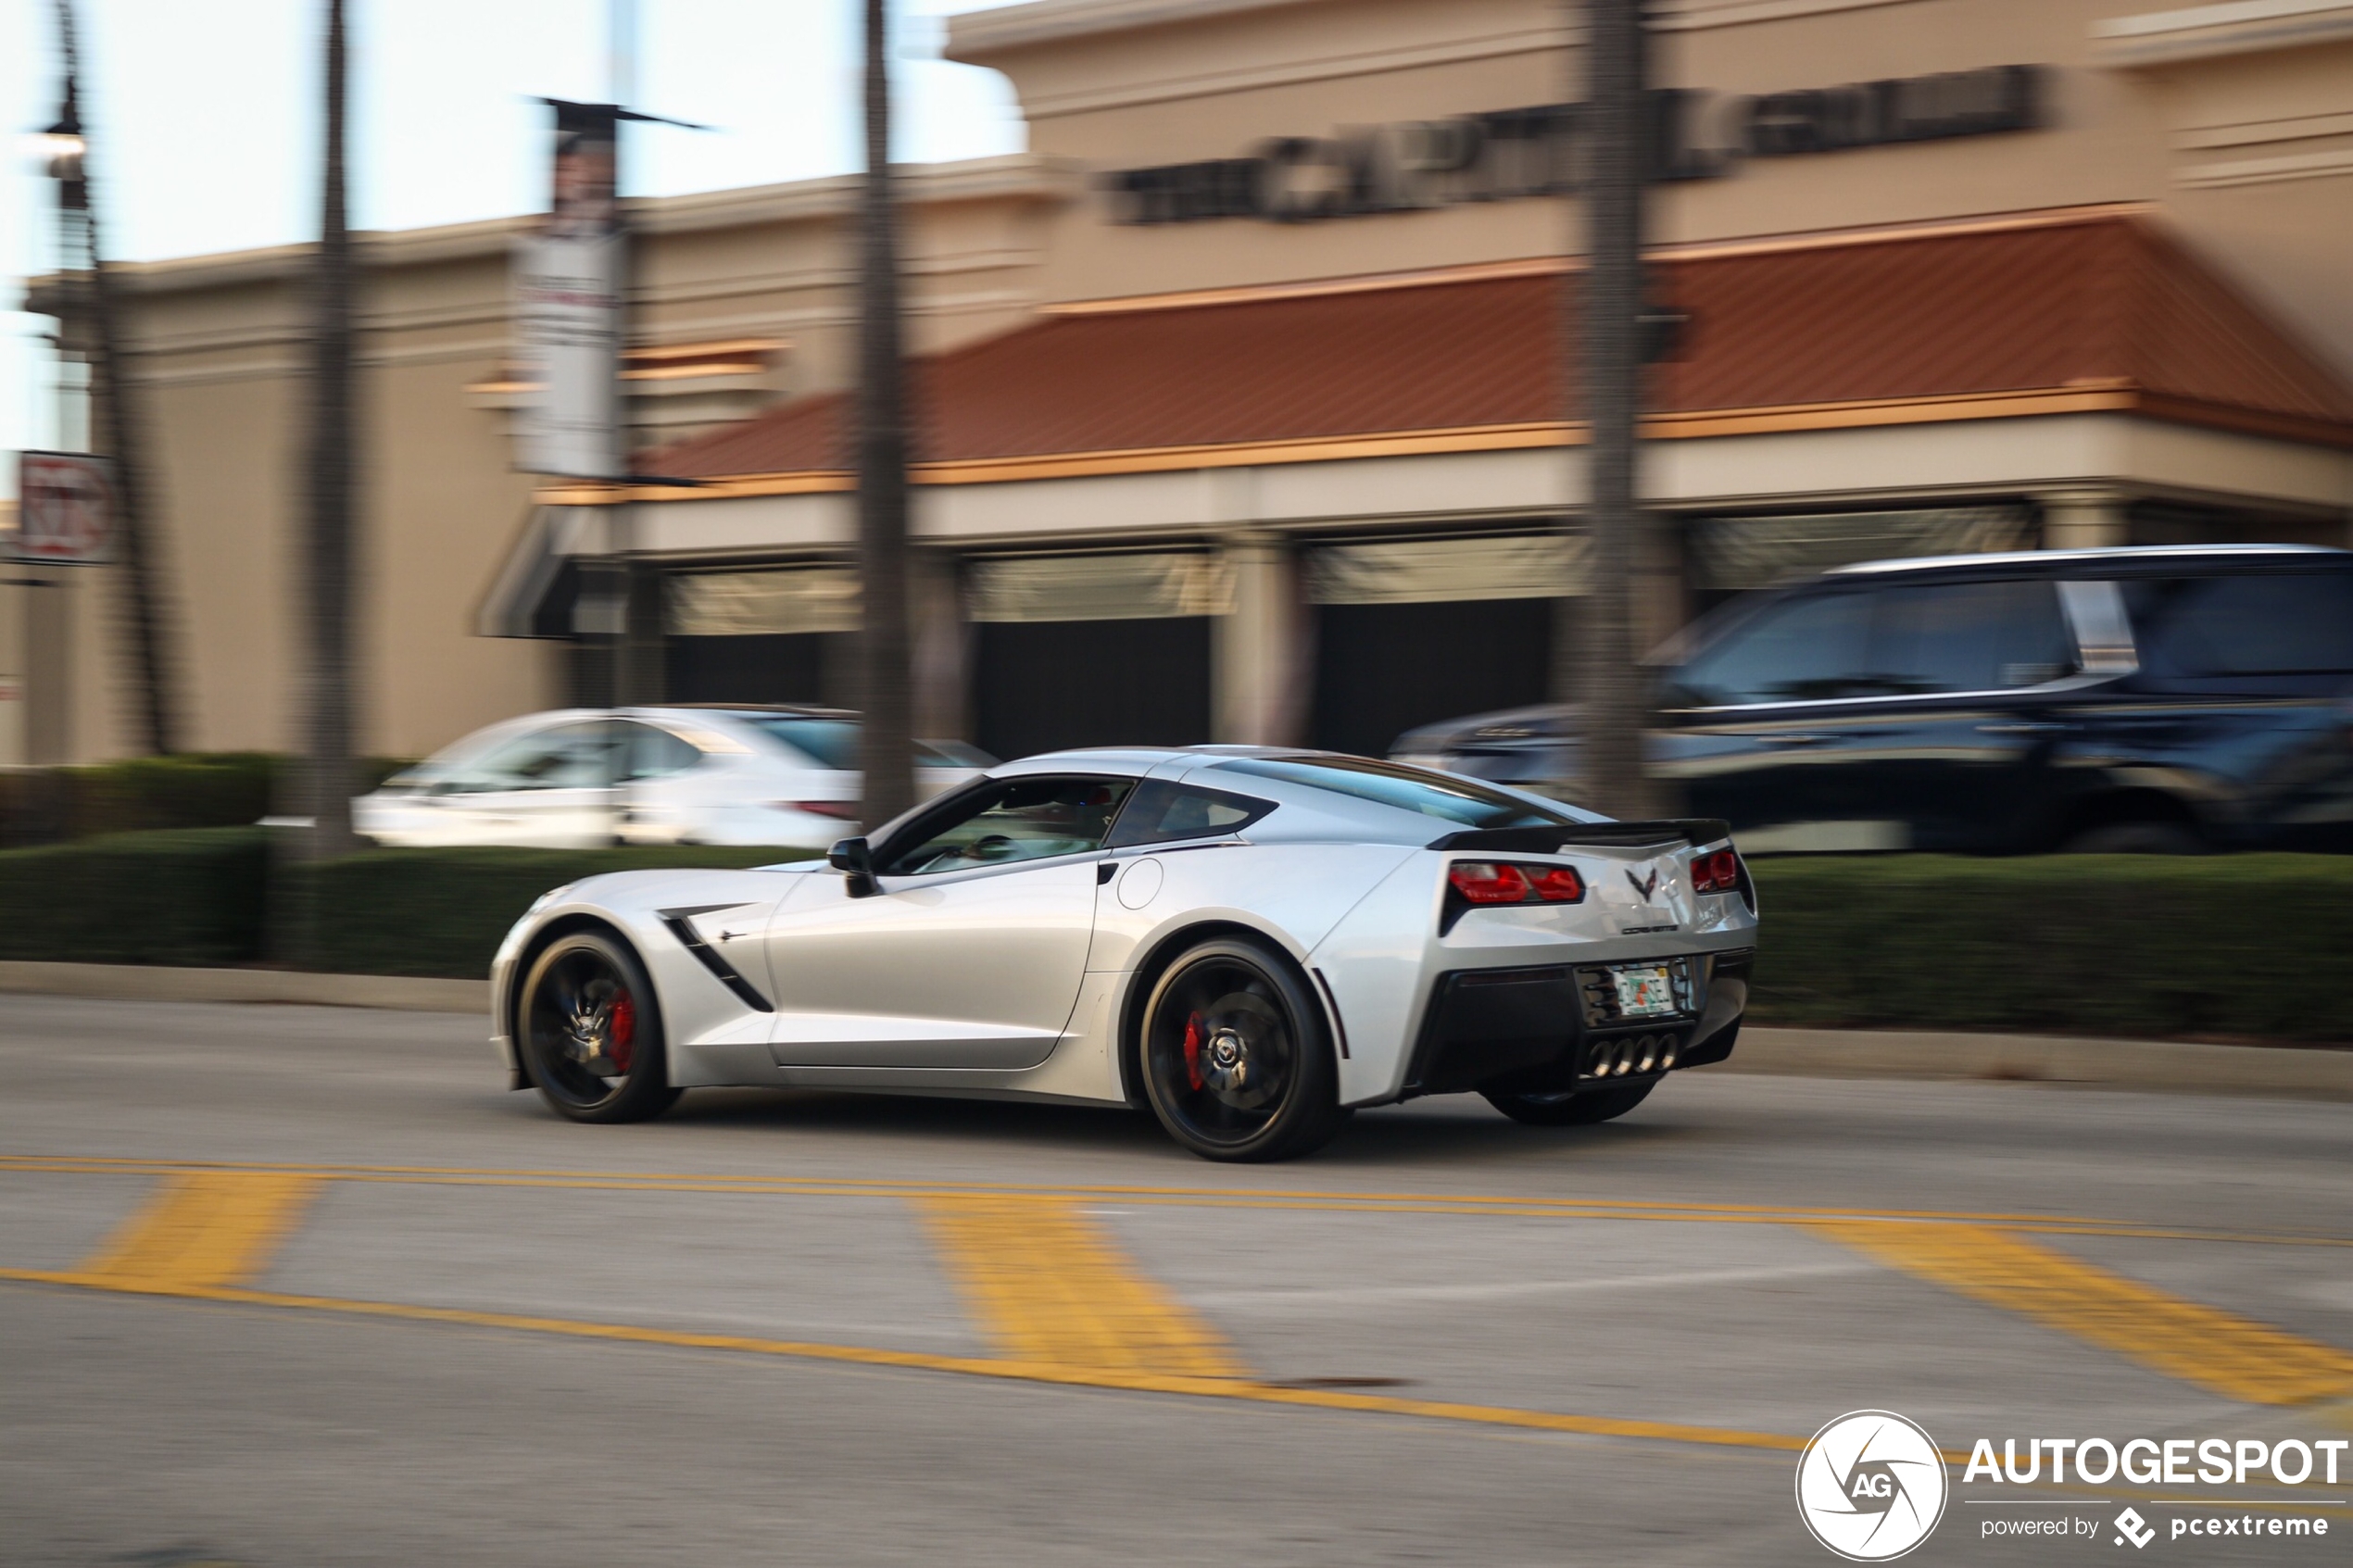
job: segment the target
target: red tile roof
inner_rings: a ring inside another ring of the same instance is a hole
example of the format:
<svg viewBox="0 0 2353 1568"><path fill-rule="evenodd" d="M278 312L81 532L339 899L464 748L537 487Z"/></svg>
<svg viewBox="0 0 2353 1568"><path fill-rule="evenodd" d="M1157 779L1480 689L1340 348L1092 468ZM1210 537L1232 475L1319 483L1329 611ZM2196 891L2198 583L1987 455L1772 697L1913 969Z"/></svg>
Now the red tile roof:
<svg viewBox="0 0 2353 1568"><path fill-rule="evenodd" d="M1913 405L1905 420L2100 407L2353 446L2353 389L2159 227L2135 213L2095 209L2020 220L1687 250L1656 262L1662 295L1694 318L1679 358L1657 370L1647 402L1662 433L1716 433L1793 420L1811 426L1881 421L1890 405ZM1561 384L1579 277L1538 265L1308 291L1249 291L1077 308L911 365L917 461L945 463L1533 426L1579 419L1577 388ZM807 397L649 457L645 471L698 478L847 469L842 395Z"/></svg>

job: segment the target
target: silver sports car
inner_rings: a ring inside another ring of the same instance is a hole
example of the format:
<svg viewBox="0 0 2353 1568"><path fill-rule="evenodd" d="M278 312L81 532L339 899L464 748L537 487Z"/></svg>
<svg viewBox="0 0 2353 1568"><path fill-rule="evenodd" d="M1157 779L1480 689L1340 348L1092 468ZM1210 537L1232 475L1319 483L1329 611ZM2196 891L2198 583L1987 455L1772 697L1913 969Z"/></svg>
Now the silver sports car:
<svg viewBox="0 0 2353 1568"><path fill-rule="evenodd" d="M660 1114L690 1085L767 1085L1149 1106L1176 1142L1211 1160L1278 1160L1320 1147L1357 1107L1475 1089L1514 1119L1548 1125L1601 1122L1632 1110L1669 1071L1724 1060L1736 1038L1757 930L1754 887L1720 821L1610 822L1547 799L1448 773L1344 756L1255 746L1071 751L1004 764L818 860L746 871L649 871L601 875L547 893L505 939L493 969L496 1044L515 1088L535 1086L563 1117L613 1123Z"/></svg>

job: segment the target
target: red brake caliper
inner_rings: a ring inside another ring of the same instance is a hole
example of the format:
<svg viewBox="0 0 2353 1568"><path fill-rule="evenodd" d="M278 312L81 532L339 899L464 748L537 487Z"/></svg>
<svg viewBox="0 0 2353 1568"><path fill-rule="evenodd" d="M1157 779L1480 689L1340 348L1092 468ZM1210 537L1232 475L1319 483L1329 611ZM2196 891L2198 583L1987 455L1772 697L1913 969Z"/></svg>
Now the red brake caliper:
<svg viewBox="0 0 2353 1568"><path fill-rule="evenodd" d="M1190 1087L1197 1092L1204 1086L1199 1060L1202 1043L1202 1016L1196 1011L1189 1017L1183 1045L1186 1066Z"/></svg>
<svg viewBox="0 0 2353 1568"><path fill-rule="evenodd" d="M609 1016L609 1054L623 1073L629 1072L633 1060L635 1011L633 999L626 991L621 991L613 999Z"/></svg>

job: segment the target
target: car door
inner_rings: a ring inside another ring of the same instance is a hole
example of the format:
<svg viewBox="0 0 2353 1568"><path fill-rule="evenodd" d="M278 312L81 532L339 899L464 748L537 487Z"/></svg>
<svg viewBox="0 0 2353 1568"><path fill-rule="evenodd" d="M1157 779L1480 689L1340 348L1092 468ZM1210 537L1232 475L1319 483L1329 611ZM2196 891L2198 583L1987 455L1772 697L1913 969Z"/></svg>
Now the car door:
<svg viewBox="0 0 2353 1568"><path fill-rule="evenodd" d="M587 719L538 727L515 735L436 781L418 803L434 813L434 823L417 842L582 847L610 844L614 838L612 722Z"/></svg>
<svg viewBox="0 0 2353 1568"><path fill-rule="evenodd" d="M700 826L696 773L704 761L704 753L691 742L659 726L637 721L615 721L616 743L623 764L614 834L623 843L635 845L670 845L697 841Z"/></svg>
<svg viewBox="0 0 2353 1568"><path fill-rule="evenodd" d="M777 1008L771 1039L774 1059L782 1066L1019 1069L1045 1060L1066 1027L1079 991L1093 928L1098 853L1133 780L1066 775L1034 775L984 783L946 801L875 848L876 891L860 897L847 877L822 872L803 877L769 922L765 949Z"/></svg>
<svg viewBox="0 0 2353 1568"><path fill-rule="evenodd" d="M1831 752L1853 775L1848 789L1863 821L1902 823L1906 846L1925 849L1974 850L2020 845L2047 812L2052 759L2075 727L2066 699L2080 695L2081 660L2054 583L2036 577L1890 586L1876 596L1869 679L1883 694L1856 701L1829 729L1839 736Z"/></svg>
<svg viewBox="0 0 2353 1568"><path fill-rule="evenodd" d="M1793 845L1824 824L1846 822L1857 809L1834 755L1836 701L1857 695L1869 662L1873 596L1859 586L1795 594L1767 606L1723 634L1667 678L1663 687L1661 724L1650 742L1655 764L1679 784L1691 811L1729 820L1749 846L1764 849L1788 838Z"/></svg>

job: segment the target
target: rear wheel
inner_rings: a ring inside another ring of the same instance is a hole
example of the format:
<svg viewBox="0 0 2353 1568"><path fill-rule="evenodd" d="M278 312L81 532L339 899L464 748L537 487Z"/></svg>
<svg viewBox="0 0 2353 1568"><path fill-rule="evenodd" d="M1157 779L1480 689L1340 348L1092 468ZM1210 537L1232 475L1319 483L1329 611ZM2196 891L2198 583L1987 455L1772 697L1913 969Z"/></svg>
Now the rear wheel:
<svg viewBox="0 0 2353 1568"><path fill-rule="evenodd" d="M1573 1093L1564 1092L1516 1092L1488 1089L1480 1092L1496 1110L1518 1122L1532 1125L1554 1126L1594 1124L1622 1116L1642 1102L1655 1084L1644 1083L1618 1088Z"/></svg>
<svg viewBox="0 0 2353 1568"><path fill-rule="evenodd" d="M1144 1008L1140 1048L1143 1082L1151 1109L1175 1141L1205 1159L1231 1161L1267 1161L1302 1156L1327 1143L1351 1114L1338 1103L1337 1066L1320 1011L1291 963L1265 944L1245 938L1221 938L1202 943L1180 955L1160 976Z"/></svg>
<svg viewBox="0 0 2353 1568"><path fill-rule="evenodd" d="M681 1091L670 1085L658 1003L642 966L626 946L604 935L583 930L556 939L535 961L524 983L518 1020L520 1055L532 1083L556 1112L573 1121L602 1123L635 1122L659 1115L675 1102Z"/></svg>

